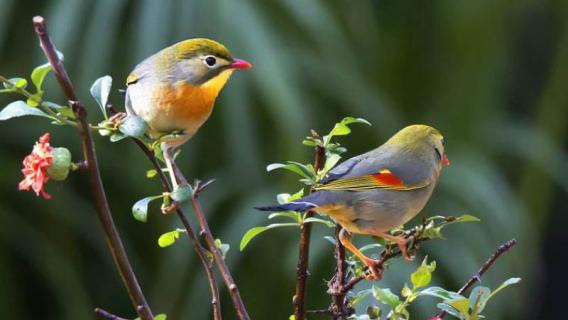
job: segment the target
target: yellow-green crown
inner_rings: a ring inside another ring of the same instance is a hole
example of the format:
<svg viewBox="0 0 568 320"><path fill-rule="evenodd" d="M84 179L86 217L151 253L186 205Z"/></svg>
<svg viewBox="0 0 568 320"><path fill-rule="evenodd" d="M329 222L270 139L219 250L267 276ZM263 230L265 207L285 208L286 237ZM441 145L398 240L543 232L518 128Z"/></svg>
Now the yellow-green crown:
<svg viewBox="0 0 568 320"><path fill-rule="evenodd" d="M196 38L185 40L180 42L175 45L178 58L182 59L186 59L194 57L198 55L212 55L231 61L232 57L230 53L226 47L218 42L210 39L204 38Z"/></svg>

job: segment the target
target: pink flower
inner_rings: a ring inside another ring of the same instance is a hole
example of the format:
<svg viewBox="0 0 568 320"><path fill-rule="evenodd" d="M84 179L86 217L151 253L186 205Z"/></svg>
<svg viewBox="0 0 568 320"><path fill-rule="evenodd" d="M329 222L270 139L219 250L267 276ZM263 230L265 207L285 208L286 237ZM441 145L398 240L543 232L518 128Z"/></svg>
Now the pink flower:
<svg viewBox="0 0 568 320"><path fill-rule="evenodd" d="M18 189L29 191L31 187L37 196L42 195L44 199L49 199L52 197L44 191L44 185L50 180L46 172L48 168L52 163L53 158L52 149L49 143L50 137L50 133L46 133L39 138L30 154L24 158L23 163L24 168L22 170L24 178L19 184Z"/></svg>

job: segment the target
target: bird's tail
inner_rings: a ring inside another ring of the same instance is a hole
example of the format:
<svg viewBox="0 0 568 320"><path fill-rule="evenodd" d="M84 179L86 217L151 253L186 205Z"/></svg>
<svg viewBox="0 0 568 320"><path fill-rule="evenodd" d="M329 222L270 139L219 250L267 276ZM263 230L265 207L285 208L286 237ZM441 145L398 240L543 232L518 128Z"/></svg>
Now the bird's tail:
<svg viewBox="0 0 568 320"><path fill-rule="evenodd" d="M282 212L283 211L292 211L303 212L313 208L317 207L317 205L309 202L291 202L284 204L275 206L255 207L255 209L262 211Z"/></svg>

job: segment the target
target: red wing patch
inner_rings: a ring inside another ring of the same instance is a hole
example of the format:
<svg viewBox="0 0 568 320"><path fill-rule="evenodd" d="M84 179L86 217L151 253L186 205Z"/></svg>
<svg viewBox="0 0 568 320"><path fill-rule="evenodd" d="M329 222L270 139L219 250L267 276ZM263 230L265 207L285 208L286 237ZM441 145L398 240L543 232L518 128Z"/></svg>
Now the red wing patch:
<svg viewBox="0 0 568 320"><path fill-rule="evenodd" d="M381 185L392 187L403 187L404 185L403 181L399 177L395 175L387 169L382 169L379 173L373 174L371 175L376 182Z"/></svg>

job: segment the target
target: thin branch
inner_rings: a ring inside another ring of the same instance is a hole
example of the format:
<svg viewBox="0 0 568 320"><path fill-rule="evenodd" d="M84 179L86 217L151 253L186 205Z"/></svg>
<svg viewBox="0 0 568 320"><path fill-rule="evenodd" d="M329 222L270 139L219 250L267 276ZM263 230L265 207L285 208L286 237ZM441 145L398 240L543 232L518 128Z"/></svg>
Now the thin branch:
<svg viewBox="0 0 568 320"><path fill-rule="evenodd" d="M103 309L99 308L95 308L94 313L106 319L111 320L128 320L128 319L120 317L109 312Z"/></svg>
<svg viewBox="0 0 568 320"><path fill-rule="evenodd" d="M222 319L218 285L214 276L211 263L209 259L205 254L205 250L201 245L196 235L193 231L189 222L186 217L185 213L179 206L176 213L183 225L193 248L201 262L206 273L211 293L211 301L213 312L213 319L218 320ZM163 188L167 192L171 192L172 188L169 181L163 171L154 153L142 142L136 139L132 139L148 158L154 167L160 178Z"/></svg>
<svg viewBox="0 0 568 320"><path fill-rule="evenodd" d="M386 263L391 259L402 254L400 250L397 246L396 248L389 250L383 250L375 266L379 270L383 270ZM366 279L365 272L358 276L353 277L343 286L342 291L343 294L347 294L353 287L361 281ZM414 240L413 244L415 246L429 239L430 238L420 238ZM368 270L366 267L364 271Z"/></svg>
<svg viewBox="0 0 568 320"><path fill-rule="evenodd" d="M49 37L45 24L44 18L40 16L33 17L34 28L40 42L40 45L46 56L62 89L69 100L76 117L82 143L84 157L87 164L87 168L90 179L90 186L93 196L98 217L102 226L107 244L110 250L122 280L127 290L131 301L138 314L142 320L153 320L153 315L131 266L120 237L113 220L102 182L98 165L94 144L88 122L86 121L87 112L83 105L79 102L70 80L62 63L58 57L55 49Z"/></svg>
<svg viewBox="0 0 568 320"><path fill-rule="evenodd" d="M336 242L335 250L336 270L334 277L328 282L328 292L331 296L332 300L329 310L334 319L345 320L350 315L350 311L345 300L347 291L342 288L344 288L347 266L345 252L345 248L339 240L339 234L342 228L340 225L337 225L335 234Z"/></svg>
<svg viewBox="0 0 568 320"><path fill-rule="evenodd" d="M482 266L457 292L459 294L463 294L467 290L474 284L480 281L482 276L489 270L497 259L504 253L508 251L512 247L517 244L516 239L511 239L497 248L497 249L486 261ZM441 320L446 316L447 312L442 311L431 319Z"/></svg>
<svg viewBox="0 0 568 320"><path fill-rule="evenodd" d="M295 320L305 320L305 297L307 278L309 276L308 269L308 263L310 243L312 223L310 223L300 225L299 256L297 266L295 293L293 300ZM325 147L318 145L315 150L314 169L316 173L323 168L325 161ZM314 215L314 211L308 211L304 214L306 219Z"/></svg>
<svg viewBox="0 0 568 320"><path fill-rule="evenodd" d="M210 252L213 254L214 260L229 291L230 296L237 314L238 319L243 320L251 320L245 307L236 284L235 283L218 247L216 246L214 238L210 229L199 200L199 194L204 188L198 184L194 187L194 191L191 200L193 208L201 229L201 233L204 237L206 243ZM179 169L174 161L172 164L179 173Z"/></svg>

